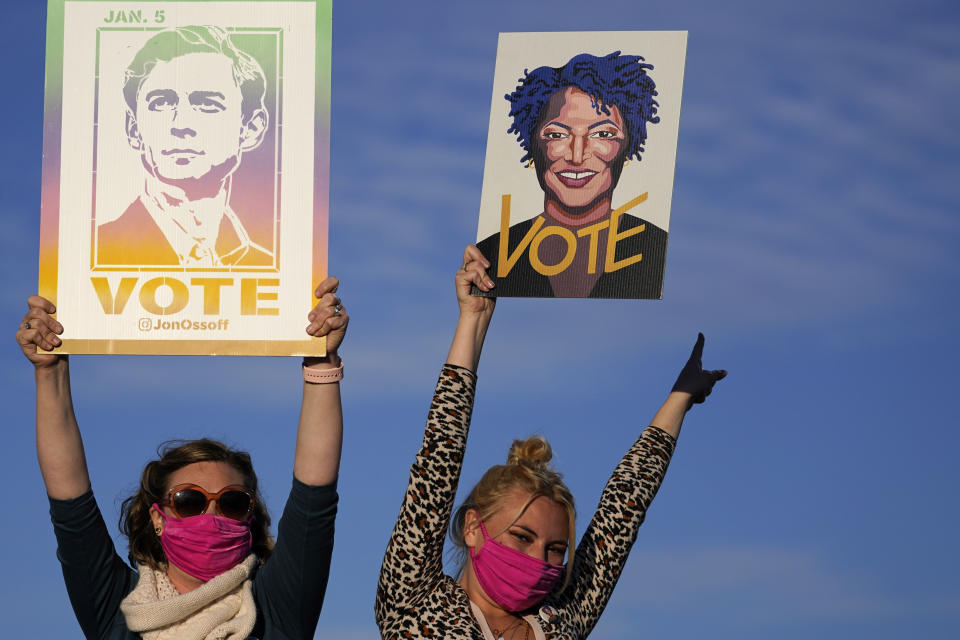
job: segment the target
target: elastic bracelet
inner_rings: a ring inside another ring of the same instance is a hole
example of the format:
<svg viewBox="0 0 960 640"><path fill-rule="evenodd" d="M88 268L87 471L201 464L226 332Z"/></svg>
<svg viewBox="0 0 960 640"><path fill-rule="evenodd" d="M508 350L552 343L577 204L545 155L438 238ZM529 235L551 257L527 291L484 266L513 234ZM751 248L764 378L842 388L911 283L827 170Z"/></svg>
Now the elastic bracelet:
<svg viewBox="0 0 960 640"><path fill-rule="evenodd" d="M344 368L342 358L337 368L320 369L316 369L305 366L303 368L303 377L306 382L316 384L321 384L338 382L343 379L343 374Z"/></svg>

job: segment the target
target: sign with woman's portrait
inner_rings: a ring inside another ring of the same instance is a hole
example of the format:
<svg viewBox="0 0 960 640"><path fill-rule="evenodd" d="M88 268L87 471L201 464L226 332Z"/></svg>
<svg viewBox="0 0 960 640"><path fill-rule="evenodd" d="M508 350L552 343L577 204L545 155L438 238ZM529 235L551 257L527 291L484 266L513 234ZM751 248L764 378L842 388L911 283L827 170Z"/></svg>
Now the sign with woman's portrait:
<svg viewBox="0 0 960 640"><path fill-rule="evenodd" d="M477 237L477 245L492 265L488 271L496 286L488 294L473 290L475 295L541 297L661 298L668 236L687 32L500 33L495 73Z"/></svg>
<svg viewBox="0 0 960 640"><path fill-rule="evenodd" d="M327 248L331 4L329 0L212 2L181 0L135 4L112 1L49 0L41 238L40 293L57 304L59 317L70 333L63 336L64 353L128 353L286 355L323 353L323 341L305 338L302 321L313 304L312 290L325 276Z"/></svg>

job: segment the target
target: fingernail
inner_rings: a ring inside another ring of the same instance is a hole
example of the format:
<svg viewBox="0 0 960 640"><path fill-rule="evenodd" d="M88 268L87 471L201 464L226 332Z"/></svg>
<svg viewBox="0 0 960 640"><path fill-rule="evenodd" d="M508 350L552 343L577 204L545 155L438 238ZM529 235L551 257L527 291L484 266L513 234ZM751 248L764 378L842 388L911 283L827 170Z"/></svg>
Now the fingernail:
<svg viewBox="0 0 960 640"><path fill-rule="evenodd" d="M54 346L59 346L62 344L61 340L57 337L54 336L52 339Z"/></svg>
<svg viewBox="0 0 960 640"><path fill-rule="evenodd" d="M491 280L486 278L485 283L489 289L490 288L494 287L494 282Z"/></svg>

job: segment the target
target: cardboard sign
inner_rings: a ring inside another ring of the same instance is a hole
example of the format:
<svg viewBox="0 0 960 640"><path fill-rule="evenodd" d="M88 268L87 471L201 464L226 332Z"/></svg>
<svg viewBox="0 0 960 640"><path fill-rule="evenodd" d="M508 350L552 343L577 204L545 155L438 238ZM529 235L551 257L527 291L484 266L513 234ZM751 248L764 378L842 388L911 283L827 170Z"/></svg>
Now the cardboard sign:
<svg viewBox="0 0 960 640"><path fill-rule="evenodd" d="M79 0L49 0L45 96L39 293L55 303L64 328L62 353L283 355L321 355L325 341L304 334L315 285L326 276L327 258L331 1L167 1L144 3Z"/></svg>
<svg viewBox="0 0 960 640"><path fill-rule="evenodd" d="M474 295L544 297L661 298L673 184L687 32L570 32L566 33L503 33L499 37L477 238L477 245L492 265L488 272L497 285L488 295L475 290Z"/></svg>

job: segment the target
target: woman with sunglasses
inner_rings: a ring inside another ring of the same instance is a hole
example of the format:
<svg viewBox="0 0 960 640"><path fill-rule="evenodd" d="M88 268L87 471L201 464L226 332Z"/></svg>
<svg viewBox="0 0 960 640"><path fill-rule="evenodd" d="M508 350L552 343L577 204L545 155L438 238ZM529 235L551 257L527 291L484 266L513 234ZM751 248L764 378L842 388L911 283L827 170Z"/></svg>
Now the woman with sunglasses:
<svg viewBox="0 0 960 640"><path fill-rule="evenodd" d="M560 475L547 464L552 456L548 442L539 436L513 442L506 464L491 467L451 518L468 432L480 355L496 298L470 296L471 285L490 293L494 286L486 271L490 265L476 246L468 246L455 280L460 314L453 341L430 408L423 443L411 469L409 485L382 565L376 603L377 622L385 640L439 638L481 640L572 640L588 637L612 593L648 507L662 481L686 412L696 403L702 402L726 372L701 369L702 333L665 403L616 467L602 494L599 506L574 553L574 502ZM442 573L444 533L448 527L454 544L464 552L464 561L456 580Z"/></svg>
<svg viewBox="0 0 960 640"><path fill-rule="evenodd" d="M138 570L134 571L117 554L92 492L80 431L73 410L67 356L38 352L56 350L63 326L53 316L55 305L40 296L32 296L15 338L34 367L37 393L37 453L47 492L67 591L85 637L114 640L144 638L153 640L180 639L313 638L324 595L330 566L337 499L336 489L342 440L342 417L338 382L342 377L342 363L337 354L349 321L336 294L338 279L328 277L315 291L320 303L308 314L308 335L327 338L327 357L304 359L304 391L293 466L293 485L277 530L281 532L274 544L269 532L270 519L260 495L249 455L206 438L162 447L159 459L146 464L137 492L122 503L121 530L129 538L129 558Z"/></svg>

